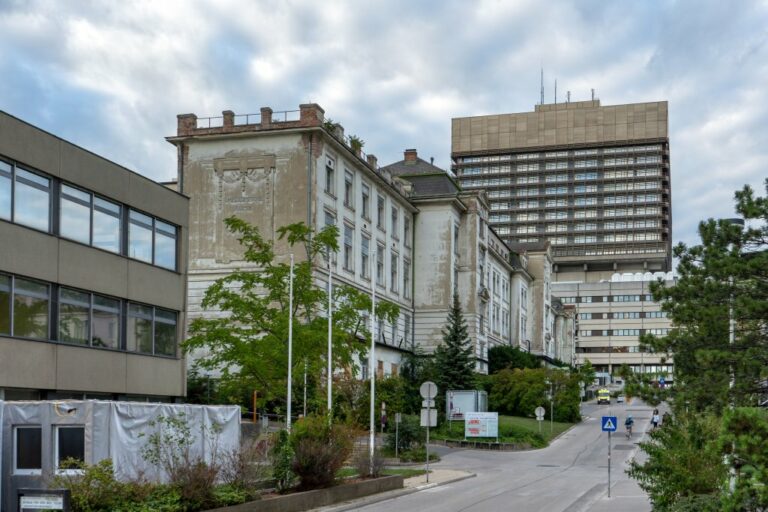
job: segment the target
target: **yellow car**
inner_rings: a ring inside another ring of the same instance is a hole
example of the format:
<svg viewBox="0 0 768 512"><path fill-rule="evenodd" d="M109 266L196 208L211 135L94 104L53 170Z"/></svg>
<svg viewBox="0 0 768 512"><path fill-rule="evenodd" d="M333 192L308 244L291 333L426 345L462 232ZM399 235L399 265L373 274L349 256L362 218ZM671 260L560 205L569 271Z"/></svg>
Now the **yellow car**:
<svg viewBox="0 0 768 512"><path fill-rule="evenodd" d="M600 389L597 393L597 403L600 404L610 404L611 400L610 395L610 393L608 389Z"/></svg>

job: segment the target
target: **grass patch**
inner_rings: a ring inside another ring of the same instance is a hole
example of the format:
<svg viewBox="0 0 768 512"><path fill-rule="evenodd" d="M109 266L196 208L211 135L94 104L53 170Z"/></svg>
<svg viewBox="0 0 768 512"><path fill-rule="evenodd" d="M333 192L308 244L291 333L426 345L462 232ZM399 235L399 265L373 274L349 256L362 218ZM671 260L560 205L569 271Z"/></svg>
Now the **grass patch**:
<svg viewBox="0 0 768 512"><path fill-rule="evenodd" d="M555 422L552 426L551 433L549 421L543 421L541 425L541 433L539 433L539 427L537 419L511 416L499 416L499 441L505 443L514 443L538 448L546 446L554 438L569 428L574 424ZM464 440L464 421L454 421L452 422L444 422L439 428L434 431L433 438L444 440ZM495 442L496 438L468 438L474 440L490 442Z"/></svg>

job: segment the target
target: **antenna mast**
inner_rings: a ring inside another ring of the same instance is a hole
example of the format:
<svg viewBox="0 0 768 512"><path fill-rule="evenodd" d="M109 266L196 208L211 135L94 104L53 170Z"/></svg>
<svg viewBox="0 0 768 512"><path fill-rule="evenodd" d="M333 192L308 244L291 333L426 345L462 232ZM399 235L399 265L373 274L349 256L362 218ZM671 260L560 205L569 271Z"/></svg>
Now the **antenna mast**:
<svg viewBox="0 0 768 512"><path fill-rule="evenodd" d="M540 98L540 104L543 105L545 100L544 97L544 83L543 66L541 69L541 79Z"/></svg>

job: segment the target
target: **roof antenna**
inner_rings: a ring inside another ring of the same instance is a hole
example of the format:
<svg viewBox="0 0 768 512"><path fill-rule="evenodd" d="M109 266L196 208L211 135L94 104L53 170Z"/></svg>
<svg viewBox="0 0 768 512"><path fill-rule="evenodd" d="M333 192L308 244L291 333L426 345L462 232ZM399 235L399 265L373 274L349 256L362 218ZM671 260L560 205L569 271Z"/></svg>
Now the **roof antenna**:
<svg viewBox="0 0 768 512"><path fill-rule="evenodd" d="M566 98L566 103L570 103L571 93L570 91L567 91Z"/></svg>
<svg viewBox="0 0 768 512"><path fill-rule="evenodd" d="M541 69L541 80L540 99L540 104L543 105L545 100L544 97L544 83L543 66Z"/></svg>
<svg viewBox="0 0 768 512"><path fill-rule="evenodd" d="M434 157L430 157L430 164L433 165L434 163Z"/></svg>
<svg viewBox="0 0 768 512"><path fill-rule="evenodd" d="M555 79L554 86L554 103L557 104L557 79Z"/></svg>
<svg viewBox="0 0 768 512"><path fill-rule="evenodd" d="M594 101L595 97L595 89L593 88L592 87L591 92L592 101Z"/></svg>

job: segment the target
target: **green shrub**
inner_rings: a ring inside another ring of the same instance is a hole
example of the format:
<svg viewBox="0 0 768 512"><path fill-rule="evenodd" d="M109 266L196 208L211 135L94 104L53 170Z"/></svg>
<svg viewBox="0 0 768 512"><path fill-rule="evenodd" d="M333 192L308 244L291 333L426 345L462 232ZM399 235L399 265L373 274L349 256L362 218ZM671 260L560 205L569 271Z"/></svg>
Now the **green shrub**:
<svg viewBox="0 0 768 512"><path fill-rule="evenodd" d="M52 486L71 490L71 506L73 512L88 512L100 510L115 510L125 498L127 489L125 485L115 479L113 465L111 459L105 459L93 465L81 465L81 474L56 475L52 481Z"/></svg>
<svg viewBox="0 0 768 512"><path fill-rule="evenodd" d="M336 425L329 425L327 416L309 416L298 421L290 437L290 442L293 453L291 470L300 478L300 489L313 489L331 486L335 481L337 473L352 452L352 439L346 428Z"/></svg>
<svg viewBox="0 0 768 512"><path fill-rule="evenodd" d="M417 416L409 415L402 415L402 420L399 426L397 436L395 434L395 426L394 422L390 422L390 431L386 438L387 448L391 453L395 453L395 448L396 442L398 451L401 452L409 450L413 447L418 446L423 444L425 440L425 430L420 425L420 420Z"/></svg>
<svg viewBox="0 0 768 512"><path fill-rule="evenodd" d="M272 465L272 473L276 487L279 492L283 492L292 486L295 476L292 471L292 467L293 451L287 431L281 430L274 435L272 449L270 454Z"/></svg>
<svg viewBox="0 0 768 512"><path fill-rule="evenodd" d="M401 462L407 462L422 463L426 461L426 449L422 446L400 453L399 456ZM435 462L439 461L440 457L434 452L430 452L430 461Z"/></svg>
<svg viewBox="0 0 768 512"><path fill-rule="evenodd" d="M375 449L372 462L371 460L370 452L366 449L357 452L353 460L353 465L357 474L361 477L366 477L375 478L381 476L385 466L385 460L380 451Z"/></svg>

